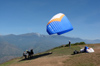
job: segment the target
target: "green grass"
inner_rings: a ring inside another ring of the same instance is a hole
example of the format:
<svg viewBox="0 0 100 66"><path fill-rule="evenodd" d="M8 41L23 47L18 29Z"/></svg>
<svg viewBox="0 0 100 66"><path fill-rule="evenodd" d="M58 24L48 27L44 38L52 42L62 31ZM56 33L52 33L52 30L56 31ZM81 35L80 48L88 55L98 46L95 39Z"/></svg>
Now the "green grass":
<svg viewBox="0 0 100 66"><path fill-rule="evenodd" d="M61 48L58 47L53 49L49 51L47 52L51 52L50 51L54 53L53 54L49 56L60 56L65 55L69 55L73 54L74 49L75 50L79 51L80 49L80 47L78 46L72 46L71 48L67 47L59 47Z"/></svg>

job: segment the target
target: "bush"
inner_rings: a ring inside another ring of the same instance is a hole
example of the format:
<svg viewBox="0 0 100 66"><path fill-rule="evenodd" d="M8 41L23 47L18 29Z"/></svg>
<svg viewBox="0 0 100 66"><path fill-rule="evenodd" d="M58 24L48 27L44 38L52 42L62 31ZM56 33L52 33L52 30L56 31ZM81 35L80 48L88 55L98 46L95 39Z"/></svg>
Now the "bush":
<svg viewBox="0 0 100 66"><path fill-rule="evenodd" d="M85 45L85 42L82 42L78 43L78 42L73 45Z"/></svg>
<svg viewBox="0 0 100 66"><path fill-rule="evenodd" d="M80 42L81 45L85 45L85 42Z"/></svg>
<svg viewBox="0 0 100 66"><path fill-rule="evenodd" d="M75 45L79 45L81 43L76 42L78 43L73 44Z"/></svg>

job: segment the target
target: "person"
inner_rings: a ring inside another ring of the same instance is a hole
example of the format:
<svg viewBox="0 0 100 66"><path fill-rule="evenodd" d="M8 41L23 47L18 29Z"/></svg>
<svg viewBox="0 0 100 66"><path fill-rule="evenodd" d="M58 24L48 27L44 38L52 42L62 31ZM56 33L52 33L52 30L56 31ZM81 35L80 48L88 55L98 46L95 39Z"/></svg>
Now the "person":
<svg viewBox="0 0 100 66"><path fill-rule="evenodd" d="M85 46L84 48L84 52L87 52L87 49L90 47Z"/></svg>
<svg viewBox="0 0 100 66"><path fill-rule="evenodd" d="M27 56L25 50L23 54L23 55L25 58L26 60Z"/></svg>
<svg viewBox="0 0 100 66"><path fill-rule="evenodd" d="M79 52L80 51L74 50L73 54L78 54Z"/></svg>
<svg viewBox="0 0 100 66"><path fill-rule="evenodd" d="M71 49L71 43L69 39L69 46Z"/></svg>
<svg viewBox="0 0 100 66"><path fill-rule="evenodd" d="M80 49L81 54L82 53L87 52L85 53L89 52L86 50L90 48L86 46L84 48Z"/></svg>
<svg viewBox="0 0 100 66"><path fill-rule="evenodd" d="M28 59L29 58L31 57L31 53L27 50L26 51L28 55Z"/></svg>
<svg viewBox="0 0 100 66"><path fill-rule="evenodd" d="M33 49L30 50L31 56L34 54Z"/></svg>

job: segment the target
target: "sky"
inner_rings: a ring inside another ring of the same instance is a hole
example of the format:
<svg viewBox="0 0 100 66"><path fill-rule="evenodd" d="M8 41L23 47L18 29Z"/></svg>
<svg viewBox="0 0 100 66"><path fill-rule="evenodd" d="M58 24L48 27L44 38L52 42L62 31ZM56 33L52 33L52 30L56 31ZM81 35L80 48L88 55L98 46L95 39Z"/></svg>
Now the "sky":
<svg viewBox="0 0 100 66"><path fill-rule="evenodd" d="M4 35L13 34L17 35L21 34L30 33L38 33L46 35L50 35L46 32L46 28L47 24L51 18L55 15L59 13L62 13L66 15L71 23L74 29L71 31L61 35L64 36L76 38L89 39L93 40L96 39L100 39L100 0L0 0L0 35Z"/></svg>

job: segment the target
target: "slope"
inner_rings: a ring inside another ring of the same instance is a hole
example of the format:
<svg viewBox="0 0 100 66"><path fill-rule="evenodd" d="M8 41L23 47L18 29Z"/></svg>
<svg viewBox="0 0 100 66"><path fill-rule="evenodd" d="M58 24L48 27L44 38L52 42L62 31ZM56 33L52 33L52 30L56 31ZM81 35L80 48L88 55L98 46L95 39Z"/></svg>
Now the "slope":
<svg viewBox="0 0 100 66"><path fill-rule="evenodd" d="M61 47L57 47L46 52L37 54L35 55L30 59L24 60L22 57L20 58L15 59L10 61L3 64L0 65L0 66L4 66L4 65L5 64L5 65L6 66L7 63L7 66L34 66L32 65L37 66L98 66L100 65L99 60L100 62L100 50L99 52L100 48L100 44L90 44L86 46L91 47L96 51L93 53L82 53L74 55L70 55L72 54L74 50L78 50L78 51L85 46L87 45L82 45L72 46L71 48L63 46ZM48 52L53 52L52 54L48 54Z"/></svg>

